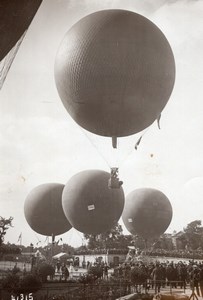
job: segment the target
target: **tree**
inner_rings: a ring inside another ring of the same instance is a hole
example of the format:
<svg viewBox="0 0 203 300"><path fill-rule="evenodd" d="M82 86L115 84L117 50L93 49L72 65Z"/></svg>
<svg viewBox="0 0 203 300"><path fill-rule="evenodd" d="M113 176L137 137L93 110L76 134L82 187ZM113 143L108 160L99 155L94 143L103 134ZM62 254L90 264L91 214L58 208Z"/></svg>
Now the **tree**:
<svg viewBox="0 0 203 300"><path fill-rule="evenodd" d="M17 246L13 244L9 244L10 243L6 244L2 244L0 247L0 260L13 260L11 261L15 260L16 256L21 254L21 248L20 248Z"/></svg>
<svg viewBox="0 0 203 300"><path fill-rule="evenodd" d="M7 219L0 216L0 247L3 244L6 233L9 228L13 226L12 225L13 217L10 217Z"/></svg>
<svg viewBox="0 0 203 300"><path fill-rule="evenodd" d="M127 247L130 243L132 239L132 236L130 235L127 236L123 235L123 230L121 225L117 223L113 228L106 232L98 235L88 234L84 234L85 239L88 240L88 249L97 249L95 248L104 249L126 249Z"/></svg>
<svg viewBox="0 0 203 300"><path fill-rule="evenodd" d="M132 244L136 247L134 248L139 248L140 250L144 250L146 248L146 244L144 239L138 235L133 235ZM147 247L149 247L149 243L148 242Z"/></svg>
<svg viewBox="0 0 203 300"><path fill-rule="evenodd" d="M119 248L122 246L120 242L119 242L122 235L123 237L123 232L122 227L121 225L117 223L117 224L108 231L99 235L99 240L102 244L102 248L108 249Z"/></svg>
<svg viewBox="0 0 203 300"><path fill-rule="evenodd" d="M191 250L195 250L201 247L202 249L203 247L203 228L201 225L201 220L196 220L188 224L186 228L184 228L184 235L183 235L186 241L187 241L187 245Z"/></svg>
<svg viewBox="0 0 203 300"><path fill-rule="evenodd" d="M183 233L178 237L179 246L178 247L178 251L180 249L184 250L188 247L188 243L187 236L186 237L185 232L181 232Z"/></svg>
<svg viewBox="0 0 203 300"><path fill-rule="evenodd" d="M154 241L151 247L154 249L162 249L170 251L170 250L174 250L174 246L172 242L172 239L170 238L168 238L166 234L164 234L160 236L159 239Z"/></svg>
<svg viewBox="0 0 203 300"><path fill-rule="evenodd" d="M14 244L6 243L8 244L2 244L0 248L0 257L1 255L12 254L17 255L21 253L21 248Z"/></svg>

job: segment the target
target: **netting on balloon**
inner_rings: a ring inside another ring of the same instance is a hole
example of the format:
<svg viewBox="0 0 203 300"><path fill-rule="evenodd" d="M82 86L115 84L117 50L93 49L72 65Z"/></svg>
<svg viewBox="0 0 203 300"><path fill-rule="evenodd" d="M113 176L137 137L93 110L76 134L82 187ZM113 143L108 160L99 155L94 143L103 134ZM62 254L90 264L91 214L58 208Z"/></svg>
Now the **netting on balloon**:
<svg viewBox="0 0 203 300"><path fill-rule="evenodd" d="M24 33L15 45L10 51L0 62L0 90L1 90L3 86L9 71L17 53L20 46L23 40L26 33L26 30Z"/></svg>

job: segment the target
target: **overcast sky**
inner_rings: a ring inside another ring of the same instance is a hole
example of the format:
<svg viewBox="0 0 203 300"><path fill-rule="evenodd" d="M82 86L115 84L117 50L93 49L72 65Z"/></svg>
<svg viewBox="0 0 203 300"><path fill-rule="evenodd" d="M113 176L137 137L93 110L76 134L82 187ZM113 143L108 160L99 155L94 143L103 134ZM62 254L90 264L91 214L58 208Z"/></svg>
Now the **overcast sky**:
<svg viewBox="0 0 203 300"><path fill-rule="evenodd" d="M173 219L167 231L180 230L190 222L197 219L203 220L203 60L203 0L198 1L130 0L121 1L115 0L82 0L44 0L35 17L30 27L15 59L0 94L0 215L4 217L14 216L13 223L14 227L7 232L6 242L16 243L22 231L22 243L26 245L40 241L44 246L45 237L33 232L26 222L23 209L26 196L34 187L43 183L52 182L66 183L71 176L82 170L89 169L100 169L109 171L109 166L116 163L120 165L120 179L124 181L124 190L126 195L134 189L142 187L150 187L158 189L165 193L173 205ZM82 17L97 10L116 8L130 10L143 15L156 24L164 33L172 47L176 63L176 78L174 90L169 101L162 114L160 131L155 123L146 131L137 152L132 148L141 134L119 139L120 150L116 151L111 148L111 140L96 136L81 129L71 118L66 111L58 95L54 80L54 63L57 50L62 39L67 30ZM82 244L82 234L73 229L62 236L63 242L76 246Z"/></svg>

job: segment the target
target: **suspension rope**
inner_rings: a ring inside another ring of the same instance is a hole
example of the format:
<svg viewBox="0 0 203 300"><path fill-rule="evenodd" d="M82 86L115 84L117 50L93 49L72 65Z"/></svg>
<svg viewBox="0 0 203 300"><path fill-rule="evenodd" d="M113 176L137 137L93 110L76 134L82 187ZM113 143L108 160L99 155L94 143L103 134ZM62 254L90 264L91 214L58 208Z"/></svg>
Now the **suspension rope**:
<svg viewBox="0 0 203 300"><path fill-rule="evenodd" d="M137 151L136 146L137 144L137 146L139 145L141 140L144 136L150 129L150 127L148 127L143 133L138 140L134 148L133 146L133 149L130 149L130 150L121 162L119 166L120 167L121 167L133 152L134 150L135 152L135 148Z"/></svg>
<svg viewBox="0 0 203 300"><path fill-rule="evenodd" d="M22 42L26 34L27 30L24 33L15 45L6 56L0 63L1 70L0 71L0 90L1 90L6 79L8 73L14 60Z"/></svg>
<svg viewBox="0 0 203 300"><path fill-rule="evenodd" d="M141 135L134 147L130 149L128 153L126 155L120 162L120 164L118 161L118 167L120 168L126 161L133 152L133 151L137 150L138 147L142 139L147 133L151 128L151 126L149 126ZM82 127L78 125L78 126L83 133L86 137L91 145L95 148L98 154L104 161L111 170L112 167L107 160L104 155L100 152L98 148L89 137L88 135ZM119 142L118 145L117 151L119 151Z"/></svg>
<svg viewBox="0 0 203 300"><path fill-rule="evenodd" d="M90 143L96 150L98 154L105 162L108 166L110 169L111 167L107 160L104 156L98 149L97 147L88 136L84 129L83 128L79 126L80 129L86 137Z"/></svg>
<svg viewBox="0 0 203 300"><path fill-rule="evenodd" d="M38 241L36 244L37 247L40 242L41 244L41 242L37 235L35 233L35 236Z"/></svg>

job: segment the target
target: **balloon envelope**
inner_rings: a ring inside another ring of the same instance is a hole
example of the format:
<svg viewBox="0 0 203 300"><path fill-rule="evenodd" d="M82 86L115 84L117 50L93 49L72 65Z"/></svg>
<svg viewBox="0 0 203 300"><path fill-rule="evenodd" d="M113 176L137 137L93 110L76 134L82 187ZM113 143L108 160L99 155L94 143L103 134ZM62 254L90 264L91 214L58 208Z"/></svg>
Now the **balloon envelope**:
<svg viewBox="0 0 203 300"><path fill-rule="evenodd" d="M76 23L66 34L58 50L55 63L55 80L59 95L65 107L73 119L81 126L89 131L102 136L118 137L131 135L144 129L154 122L160 115L170 96L174 85L175 77L175 65L173 53L167 40L159 28L145 17L130 11L112 9L100 11L86 16Z"/></svg>
<svg viewBox="0 0 203 300"><path fill-rule="evenodd" d="M42 1L42 0L9 0L5 1L1 1L0 6L0 60L2 60L6 54L10 51L20 38L27 28L28 28Z"/></svg>
<svg viewBox="0 0 203 300"><path fill-rule="evenodd" d="M64 214L62 206L62 192L64 188L64 184L52 183L46 183L48 184L43 184L36 187L29 193L25 201L24 206L24 211L25 217L28 223L33 230L38 233L46 236L59 235L64 233L71 229L71 226Z"/></svg>
<svg viewBox="0 0 203 300"><path fill-rule="evenodd" d="M139 235L145 239L154 238L159 236L165 232L169 225L171 221L172 217L172 207L167 197L160 191L155 189L149 188L140 188L142 189L137 189L130 193L126 198L125 205L122 216L123 221L126 227L131 234L135 235Z"/></svg>
<svg viewBox="0 0 203 300"><path fill-rule="evenodd" d="M108 188L108 181L110 177L110 174L104 171L98 170L86 170L74 175L67 183L63 191L62 198L62 204L65 214L72 226L83 233L94 234L99 234L112 228L118 221L122 213L124 205L124 193L122 188Z"/></svg>

